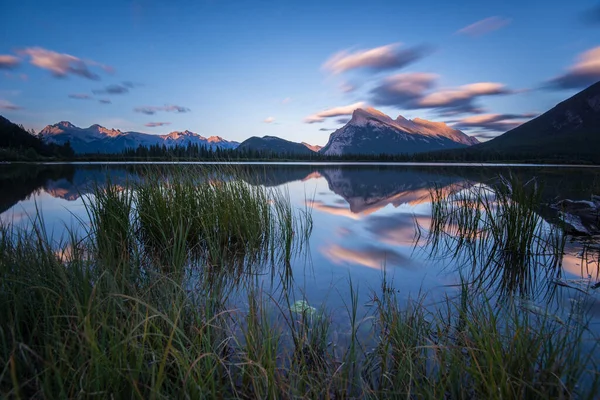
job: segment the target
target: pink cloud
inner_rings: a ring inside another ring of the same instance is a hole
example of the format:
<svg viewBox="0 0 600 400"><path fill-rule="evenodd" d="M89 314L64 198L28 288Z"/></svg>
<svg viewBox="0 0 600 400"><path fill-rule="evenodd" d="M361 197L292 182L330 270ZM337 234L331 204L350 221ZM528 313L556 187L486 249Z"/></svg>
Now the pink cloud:
<svg viewBox="0 0 600 400"><path fill-rule="evenodd" d="M348 115L352 115L353 111L357 109L365 106L365 102L359 102L349 105L336 107L324 110L311 115L306 117L304 120L305 123L316 123L323 122L326 118L344 116Z"/></svg>
<svg viewBox="0 0 600 400"><path fill-rule="evenodd" d="M17 57L10 55L0 55L0 69L13 69L17 67L20 63L21 60Z"/></svg>
<svg viewBox="0 0 600 400"><path fill-rule="evenodd" d="M401 68L414 62L422 58L429 52L425 47L418 47L402 49L400 42L370 49L363 49L352 52L345 50L338 52L328 59L323 65L323 69L334 74L339 74L350 70L357 69L385 70Z"/></svg>
<svg viewBox="0 0 600 400"><path fill-rule="evenodd" d="M458 34L462 34L475 37L484 35L491 32L502 28L511 23L511 19L501 17L497 16L493 16L476 22L461 29L457 31Z"/></svg>
<svg viewBox="0 0 600 400"><path fill-rule="evenodd" d="M96 80L101 79L98 75L90 69L90 66L97 66L106 71L113 71L112 67L107 66L90 60L83 60L77 57L68 54L56 52L38 47L32 47L23 49L18 51L19 54L30 57L30 63L35 66L50 71L56 77L65 77L69 75L75 75L89 79Z"/></svg>

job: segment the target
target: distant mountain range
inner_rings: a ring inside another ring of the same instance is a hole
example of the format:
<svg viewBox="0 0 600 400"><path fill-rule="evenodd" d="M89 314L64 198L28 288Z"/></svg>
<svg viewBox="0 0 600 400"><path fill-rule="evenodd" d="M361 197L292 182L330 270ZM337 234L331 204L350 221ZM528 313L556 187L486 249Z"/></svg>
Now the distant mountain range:
<svg viewBox="0 0 600 400"><path fill-rule="evenodd" d="M437 160L470 160L474 161L501 160L556 160L600 162L600 81L554 107L542 115L487 142L481 144L474 138L441 122L434 122L417 118L410 120L399 115L395 120L373 108L355 110L350 121L331 134L327 144L323 148L303 142L298 143L272 136L252 137L241 143L226 140L218 136L204 137L188 130L159 135L136 132L123 132L117 129L108 129L99 125L81 128L66 121L46 126L38 135L45 143L32 139L22 128L0 117L0 148L38 148L40 154L61 154L58 149L43 146L63 145L68 142L75 153L116 153L141 146L161 145L170 146L196 144L212 149L235 149L282 154L340 156L359 154L370 155L432 153L425 155L426 159Z"/></svg>
<svg viewBox="0 0 600 400"><path fill-rule="evenodd" d="M172 147L177 145L186 146L190 143L213 149L219 148L224 149L235 149L239 144L238 142L228 141L218 136L204 137L196 133L187 130L182 132L175 131L168 134L158 135L136 132L123 132L117 129L109 129L96 124L86 128L80 128L67 121L63 121L56 124L47 126L39 132L45 142L63 144L68 141L76 153L118 153L130 148L136 148L141 145L148 147L152 145L164 145L168 147Z"/></svg>
<svg viewBox="0 0 600 400"><path fill-rule="evenodd" d="M478 152L519 153L533 157L570 157L578 159L600 160L600 81L557 105L545 113L487 142L472 147L469 151Z"/></svg>
<svg viewBox="0 0 600 400"><path fill-rule="evenodd" d="M411 121L399 115L395 120L373 108L355 110L350 121L345 125L331 134L327 145L322 148L320 152L325 155L368 154L409 154L446 149L462 148L479 143L478 140L450 127L443 122L434 122L417 118Z"/></svg>
<svg viewBox="0 0 600 400"><path fill-rule="evenodd" d="M318 146L313 146L306 143L298 143L290 141L273 136L263 136L262 138L258 137L252 137L244 141L239 145L238 150L243 151L271 152L279 154L312 154L319 151L322 147Z"/></svg>

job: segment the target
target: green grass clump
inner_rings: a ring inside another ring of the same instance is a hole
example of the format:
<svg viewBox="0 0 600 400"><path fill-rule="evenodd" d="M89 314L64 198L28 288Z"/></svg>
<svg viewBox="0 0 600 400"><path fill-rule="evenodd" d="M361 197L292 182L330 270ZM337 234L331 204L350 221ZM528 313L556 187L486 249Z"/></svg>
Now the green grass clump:
<svg viewBox="0 0 600 400"><path fill-rule="evenodd" d="M550 278L559 278L561 274L560 264L564 251L565 237L559 227L548 225L538 212L541 201L541 189L535 179L524 183L513 177L506 179L501 177L489 185L474 185L455 188L448 194L435 186L431 192L432 217L426 241L431 257L441 255L460 267L462 276L471 282L503 296L516 295L529 298L541 291L552 289L552 285L542 286Z"/></svg>
<svg viewBox="0 0 600 400"><path fill-rule="evenodd" d="M281 399L420 398L443 399L571 398L592 399L600 388L597 344L585 321L574 318L561 319L545 311L524 306L519 300L498 302L490 300L480 286L464 282L458 294L436 305L426 305L424 297L406 302L399 299L384 278L380 292L372 292L372 312L360 315L359 286L350 281L350 297L344 300L346 313L309 305L304 298L295 299L289 262L310 234L311 220L308 210L295 211L284 194L238 182L235 176L226 174L229 180L212 181L208 176L168 176L164 185L146 179L126 187L97 187L94 195L85 200L91 224L83 238L72 234L59 243L47 235L39 218L24 230L10 225L0 226L0 398L102 398ZM265 280L256 275L263 268L285 283L273 294L263 287ZM334 313L346 320L348 328L341 333L331 320Z"/></svg>

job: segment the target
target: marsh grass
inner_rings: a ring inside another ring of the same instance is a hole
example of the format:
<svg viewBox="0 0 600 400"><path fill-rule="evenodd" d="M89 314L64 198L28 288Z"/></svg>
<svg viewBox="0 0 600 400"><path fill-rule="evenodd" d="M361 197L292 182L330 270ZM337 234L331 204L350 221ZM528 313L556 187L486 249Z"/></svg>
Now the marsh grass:
<svg viewBox="0 0 600 400"><path fill-rule="evenodd" d="M143 181L126 188L101 187L85 202L92 224L83 238L72 234L57 242L48 236L39 217L26 230L10 225L0 226L0 395L4 398L184 398L194 399L235 398L245 399L444 398L504 399L509 398L594 398L599 388L596 341L591 341L585 320L559 322L543 313L524 312L518 303L493 303L474 285L464 281L458 295L433 306L425 303L425 296L407 302L398 298L384 276L381 289L372 293L373 311L363 316L359 312L359 285L349 279L350 297L344 300L349 329L343 341L337 341L331 315L327 307L297 307L293 288L285 285L277 296L268 291L258 273L261 268L276 268L272 275L287 280L289 258L298 253L298 241L306 242L312 223L305 210L293 210L287 196L235 183L235 176L226 184L206 179L170 176L167 186ZM238 256L234 269L230 263L232 253ZM242 209L256 215L242 216ZM224 206L231 214L217 210ZM362 337L366 327L370 337ZM230 203L239 200L244 207Z"/></svg>
<svg viewBox="0 0 600 400"><path fill-rule="evenodd" d="M454 265L458 265L463 276L472 283L503 296L516 295L529 298L544 290L548 296L552 295L553 285L543 284L561 276L561 264L566 238L559 226L550 225L544 221L538 212L541 201L541 189L535 179L523 183L513 176L506 178L501 176L492 186L482 185L470 185L455 189L449 195L436 186L431 190L432 218L426 237L426 247L430 252L430 256L446 258Z"/></svg>

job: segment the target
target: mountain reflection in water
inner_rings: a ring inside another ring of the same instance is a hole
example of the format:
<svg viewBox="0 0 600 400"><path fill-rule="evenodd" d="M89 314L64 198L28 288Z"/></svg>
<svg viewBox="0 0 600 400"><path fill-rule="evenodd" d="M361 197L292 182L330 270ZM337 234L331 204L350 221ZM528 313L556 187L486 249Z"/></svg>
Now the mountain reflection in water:
<svg viewBox="0 0 600 400"><path fill-rule="evenodd" d="M310 302L332 301L328 295L335 283L351 278L365 285L365 290L378 286L384 269L395 276L394 286L407 297L421 290L443 294L460 281L447 261L436 256L432 259L423 248L427 243L424 236L431 225L431 190L435 188L445 195L457 189L483 185L493 190L499 183L498 175L518 177L523 183L535 176L541 186L541 203L550 203L562 198L587 199L600 185L600 170L594 169L525 167L513 168L506 167L400 166L378 165L359 166L325 165L254 165L215 167L214 179L233 179L239 176L249 184L282 189L288 193L295 207L312 209L314 226L310 243L311 261L297 260L293 265L296 275L296 282ZM81 196L89 195L94 185L109 183L120 186L143 179L150 166L129 164L106 167L98 165L0 165L0 216L3 221L16 220L18 215L33 215L39 206L45 213L45 202L58 202L49 211L56 214L50 231L57 233L65 227L63 214L71 213L85 220ZM568 242L562 264L565 279L572 278L598 280L598 250L588 251L583 258L584 248L577 242ZM170 173L180 172L194 174L196 165L164 165L157 167L167 180ZM551 224L557 221L556 211L542 205L535 211ZM311 274L304 274L307 264L311 265ZM569 293L561 301L569 303ZM340 296L346 295L342 284ZM57 208L64 209L58 216Z"/></svg>

